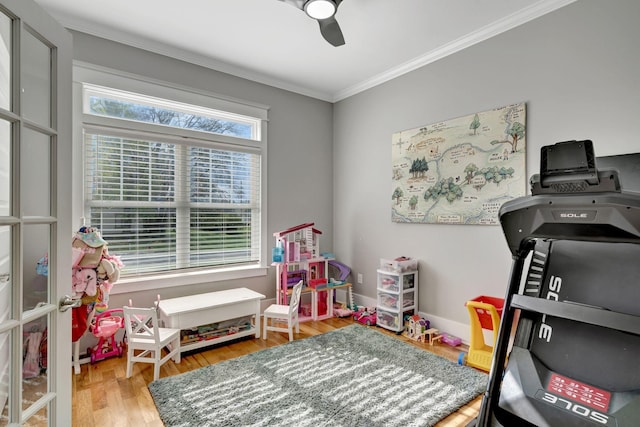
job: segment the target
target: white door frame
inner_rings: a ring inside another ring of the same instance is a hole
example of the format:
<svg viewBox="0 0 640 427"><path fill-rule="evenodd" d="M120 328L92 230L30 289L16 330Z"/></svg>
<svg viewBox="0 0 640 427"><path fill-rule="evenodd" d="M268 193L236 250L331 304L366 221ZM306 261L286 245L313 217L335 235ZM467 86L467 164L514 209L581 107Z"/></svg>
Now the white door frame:
<svg viewBox="0 0 640 427"><path fill-rule="evenodd" d="M10 423L21 423L38 408L22 408L21 396L22 376L22 366L21 362L23 325L35 317L48 316L48 362L47 366L48 392L37 402L45 402L50 426L71 426L71 310L60 312L57 304L63 296L71 293L71 247L72 227L71 223L72 153L71 131L72 53L72 36L32 0L0 0L0 9L13 20L12 43L12 79L11 88L13 104L10 111L0 109L0 118L13 124L12 139L17 141L12 144L11 192L12 196L10 216L0 216L0 226L9 226L12 231L12 309L8 319L0 322L0 332L11 335L11 355L9 401L12 413ZM21 65L28 52L20 53L22 35L27 29L45 44L51 46L51 124L50 129L38 129L50 135L50 190L51 216L23 216L20 203L29 198L29 194L20 194L20 137L26 128L39 126L21 115ZM28 312L23 312L23 269L32 268L33 259L24 259L24 225L45 224L51 230L49 249L48 300L44 305Z"/></svg>

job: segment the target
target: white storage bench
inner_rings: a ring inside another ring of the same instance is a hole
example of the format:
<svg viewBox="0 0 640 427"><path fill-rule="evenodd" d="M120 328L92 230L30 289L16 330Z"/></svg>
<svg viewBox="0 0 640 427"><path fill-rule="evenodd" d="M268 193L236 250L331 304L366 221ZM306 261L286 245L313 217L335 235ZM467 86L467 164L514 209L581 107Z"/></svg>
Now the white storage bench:
<svg viewBox="0 0 640 427"><path fill-rule="evenodd" d="M250 335L255 335L256 339L260 337L260 301L266 296L246 288L238 288L227 290L193 295L163 300L160 301L159 308L160 319L164 322L165 327L187 330L246 316L254 316L254 323L250 327L235 332L223 334L209 339L197 340L186 343L181 343L181 352L185 352Z"/></svg>

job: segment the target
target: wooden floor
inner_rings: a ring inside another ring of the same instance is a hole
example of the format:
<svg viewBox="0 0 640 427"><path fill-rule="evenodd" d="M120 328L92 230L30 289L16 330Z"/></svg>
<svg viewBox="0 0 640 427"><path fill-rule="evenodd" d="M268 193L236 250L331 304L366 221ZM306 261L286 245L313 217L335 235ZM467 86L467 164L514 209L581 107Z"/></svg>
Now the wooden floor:
<svg viewBox="0 0 640 427"><path fill-rule="evenodd" d="M82 427L124 427L163 426L147 386L153 379L153 364L134 363L133 375L130 379L125 378L126 366L126 354L121 358L111 358L92 364L81 365L81 373L73 376L72 408L73 412L73 426ZM236 342L191 354L183 357L180 364L176 364L171 360L162 366L160 373L161 378L189 371L225 360L248 354L266 348L280 345L289 341L285 333L270 332L267 340L259 339L243 339ZM350 325L354 322L350 318L346 319L333 318L322 321L301 323L300 334L296 334L295 339L305 338ZM441 427L454 426L464 426L476 416L480 407L480 397L437 424ZM403 340L427 351L431 351L457 363L458 354L466 349L455 348L442 344L432 346L413 341L380 328L376 329L398 339Z"/></svg>

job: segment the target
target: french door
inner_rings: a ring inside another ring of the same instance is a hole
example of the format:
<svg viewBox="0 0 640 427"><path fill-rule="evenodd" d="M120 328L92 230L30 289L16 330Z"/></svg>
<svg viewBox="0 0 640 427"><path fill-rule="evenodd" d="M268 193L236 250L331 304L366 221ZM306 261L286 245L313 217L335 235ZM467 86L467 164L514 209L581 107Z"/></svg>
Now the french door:
<svg viewBox="0 0 640 427"><path fill-rule="evenodd" d="M71 311L58 303L66 293L70 293L71 187L71 70L72 36L31 0L0 0L0 411L0 426L25 424L43 426L71 426Z"/></svg>

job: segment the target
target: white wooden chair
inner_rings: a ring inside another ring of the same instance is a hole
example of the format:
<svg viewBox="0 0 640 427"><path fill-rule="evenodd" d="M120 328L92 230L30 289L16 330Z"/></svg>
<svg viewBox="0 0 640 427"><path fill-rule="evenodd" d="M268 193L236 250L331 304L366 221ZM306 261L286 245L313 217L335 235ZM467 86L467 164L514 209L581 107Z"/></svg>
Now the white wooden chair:
<svg viewBox="0 0 640 427"><path fill-rule="evenodd" d="M154 363L154 381L159 378L160 366L173 357L175 363L180 363L180 329L158 328L158 317L156 308L139 308L124 306L123 308L127 338L127 365L126 378L131 377L134 362ZM168 347L167 354L162 358L162 351L164 347ZM137 355L135 351L141 351Z"/></svg>
<svg viewBox="0 0 640 427"><path fill-rule="evenodd" d="M299 325L298 310L303 282L301 279L293 288L288 305L280 304L271 304L264 312L264 328L263 339L267 339L267 331L289 332L289 341L293 341L293 328L295 325L296 333L299 333ZM275 326L274 323L285 323L286 321L287 327ZM269 319L271 319L271 325L269 325Z"/></svg>

